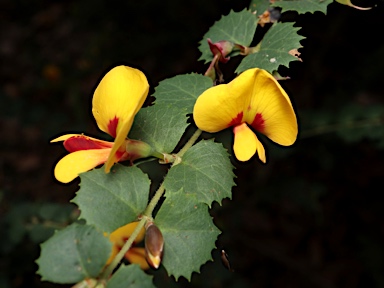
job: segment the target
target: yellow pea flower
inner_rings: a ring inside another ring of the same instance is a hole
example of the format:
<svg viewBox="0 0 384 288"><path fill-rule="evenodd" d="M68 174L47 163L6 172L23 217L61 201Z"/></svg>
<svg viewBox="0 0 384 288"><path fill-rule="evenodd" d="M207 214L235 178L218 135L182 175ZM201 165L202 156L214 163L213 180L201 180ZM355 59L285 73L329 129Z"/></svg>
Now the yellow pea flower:
<svg viewBox="0 0 384 288"><path fill-rule="evenodd" d="M132 222L117 229L110 234L109 239L113 244L112 248L112 252L106 264L110 264L113 259L121 249L125 243L131 235L135 229L139 222ZM145 270L149 269L149 265L146 260L145 252L145 248L139 247L134 247L134 245L144 240L145 232L144 226L134 241L132 246L125 255L125 258L131 263L140 265L141 269Z"/></svg>
<svg viewBox="0 0 384 288"><path fill-rule="evenodd" d="M273 76L265 70L254 68L245 71L229 83L215 86L208 89L199 96L194 106L193 117L196 124L199 129L212 133L220 131L233 126L234 138L234 143L233 147L236 158L241 161L247 161L257 152L260 160L265 163L266 159L264 147L257 137L254 131L260 132L273 141L281 145L286 146L292 145L295 141L297 137L298 131L297 119L290 100L287 94Z"/></svg>
<svg viewBox="0 0 384 288"><path fill-rule="evenodd" d="M149 89L149 84L144 74L139 70L126 66L117 66L112 69L103 77L95 91L93 97L92 106L92 112L100 129L115 138L114 142L110 142L97 139L80 134L69 134L61 136L51 141L52 142L64 141L64 146L69 153L57 163L54 172L56 179L61 182L67 183L75 179L80 173L85 172L105 162L105 172L109 173L113 164L120 161L137 159L139 157L145 157L150 155L134 155L138 151L149 153L151 149L148 144L139 141L129 140L126 138L131 127L135 116L143 104L147 96ZM134 153L129 153L130 148Z"/></svg>

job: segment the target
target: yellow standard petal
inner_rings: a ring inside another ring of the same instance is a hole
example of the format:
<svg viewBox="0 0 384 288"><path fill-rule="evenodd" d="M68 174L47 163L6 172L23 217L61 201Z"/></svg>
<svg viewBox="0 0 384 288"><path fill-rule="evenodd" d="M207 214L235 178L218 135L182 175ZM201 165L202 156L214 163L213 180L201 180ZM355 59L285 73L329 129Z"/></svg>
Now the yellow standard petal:
<svg viewBox="0 0 384 288"><path fill-rule="evenodd" d="M266 71L261 69L256 68L245 71L242 75L247 74L249 78L249 82L253 83L253 87L250 90L252 94L251 100L244 116L245 121L257 131L262 133L278 144L287 146L293 144L297 138L298 130L297 119L290 100L287 94L274 77Z"/></svg>
<svg viewBox="0 0 384 288"><path fill-rule="evenodd" d="M258 139L254 132L248 127L246 123L237 126L233 129L235 137L234 138L234 143L233 147L236 158L240 161L247 161L257 152L260 160L264 163L266 162L265 151L264 147Z"/></svg>
<svg viewBox="0 0 384 288"><path fill-rule="evenodd" d="M60 160L56 165L54 172L55 178L59 181L63 183L68 183L75 179L79 174L90 170L103 163L107 160L110 150L111 149L94 149L90 150L83 150L74 152L67 155Z"/></svg>
<svg viewBox="0 0 384 288"><path fill-rule="evenodd" d="M105 166L105 172L109 174L110 168L119 160L115 153L120 149L125 149L122 146L132 125L134 117L144 103L149 90L149 84L144 74L139 70L126 66L117 66L108 72L101 81L95 91L93 98L93 105L92 112L100 129L109 134L115 138L115 142L110 155Z"/></svg>
<svg viewBox="0 0 384 288"><path fill-rule="evenodd" d="M204 131L211 132L211 133L220 131L229 127L238 125L243 122L243 111L247 108L251 95L248 88L249 84L245 81L235 82L235 80L227 84L223 84L212 87L208 89L199 96L194 106L193 117L198 128Z"/></svg>
<svg viewBox="0 0 384 288"><path fill-rule="evenodd" d="M131 121L143 104L149 91L149 85L145 75L139 70L126 66L117 66L112 69L103 77L95 91L93 97L92 106L92 112L100 129L109 134L115 138L126 123Z"/></svg>
<svg viewBox="0 0 384 288"><path fill-rule="evenodd" d="M119 246L123 246L125 242L131 235L135 229L139 222L131 222L117 229L110 234L110 239L114 244ZM143 240L145 235L145 230L146 229L142 228L139 233L135 240L135 242L139 242Z"/></svg>

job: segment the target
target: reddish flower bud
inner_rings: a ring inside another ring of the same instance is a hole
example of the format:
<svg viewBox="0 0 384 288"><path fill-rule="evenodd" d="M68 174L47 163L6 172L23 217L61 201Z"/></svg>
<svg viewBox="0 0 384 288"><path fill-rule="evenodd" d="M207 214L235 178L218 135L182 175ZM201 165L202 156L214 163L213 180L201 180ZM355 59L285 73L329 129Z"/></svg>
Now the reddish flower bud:
<svg viewBox="0 0 384 288"><path fill-rule="evenodd" d="M230 42L231 41L222 40L214 43L208 38L207 40L211 51L214 56L216 55L220 55L219 59L218 60L223 63L227 63L230 58L231 57L227 57L232 51L234 47L234 43Z"/></svg>
<svg viewBox="0 0 384 288"><path fill-rule="evenodd" d="M162 234L158 227L152 222L151 222L146 225L145 244L145 249L147 262L151 265L150 266L156 269L160 266L161 260L162 259L164 242Z"/></svg>

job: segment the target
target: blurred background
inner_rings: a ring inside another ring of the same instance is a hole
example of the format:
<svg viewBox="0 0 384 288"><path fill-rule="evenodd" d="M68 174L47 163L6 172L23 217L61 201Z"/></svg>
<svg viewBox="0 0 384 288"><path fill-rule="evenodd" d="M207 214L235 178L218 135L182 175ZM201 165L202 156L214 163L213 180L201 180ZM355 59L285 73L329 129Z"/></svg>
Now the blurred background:
<svg viewBox="0 0 384 288"><path fill-rule="evenodd" d="M384 67L384 41L381 30L384 3L361 1L362 6L378 5L373 10L361 11L335 3L328 6L327 16L318 12L304 15L284 14L282 19L295 20L303 37L302 62L292 62L289 68L281 67L280 74L292 78L281 82L293 101L300 123L300 137L293 147L279 147L263 137L269 159L266 166L255 158L247 163L234 162L237 177L232 200L225 200L221 206L215 204L211 212L216 225L223 231L212 254L214 261L203 266L201 274L194 274L190 284L182 279L177 283L166 277L162 269L156 272L155 283L160 287L349 287L384 287L384 197L382 191L384 176L384 93L382 76ZM40 243L46 240L52 233L76 219L78 213L70 202L78 188L78 180L68 185L59 184L53 177L53 167L60 157L66 154L61 145L48 143L57 135L69 132L84 132L96 136L101 135L91 114L91 97L98 80L110 67L124 63L144 70L153 88L163 79L190 72L204 73L207 67L199 58L198 43L214 22L231 10L239 11L249 6L249 1L212 0L178 1L116 1L86 0L72 1L0 0L0 132L0 288L43 287L71 287L42 282L36 274ZM234 272L227 271L220 261L221 248L227 252ZM233 58L225 69L229 71L241 61L240 56Z"/></svg>

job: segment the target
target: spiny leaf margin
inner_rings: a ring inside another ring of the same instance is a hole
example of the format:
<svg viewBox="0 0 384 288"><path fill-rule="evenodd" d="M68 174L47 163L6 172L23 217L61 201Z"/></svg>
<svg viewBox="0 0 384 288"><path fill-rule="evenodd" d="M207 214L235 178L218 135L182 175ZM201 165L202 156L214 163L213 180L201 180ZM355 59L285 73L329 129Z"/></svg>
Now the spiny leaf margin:
<svg viewBox="0 0 384 288"><path fill-rule="evenodd" d="M208 44L207 39L210 38L212 42L224 40L228 41L245 46L249 46L251 43L255 33L257 25L258 19L250 10L244 9L243 11L237 12L231 11L228 15L224 16L219 20L213 24L209 30L203 37L198 48L202 54L199 60L204 60L206 63L211 61L213 57ZM234 57L237 54L233 54Z"/></svg>
<svg viewBox="0 0 384 288"><path fill-rule="evenodd" d="M283 65L288 67L290 62L300 60L289 53L292 50L297 49L302 47L300 41L305 38L297 33L300 29L300 27L293 27L294 23L275 23L266 34L262 40L259 52L254 53L244 57L235 72L240 73L248 69L251 69L256 67L267 70L271 73L277 70L280 65Z"/></svg>
<svg viewBox="0 0 384 288"><path fill-rule="evenodd" d="M96 228L90 225L83 225L74 223L59 231L56 231L54 235L45 242L41 244L41 252L40 257L35 261L39 266L37 273L41 275L43 280L61 284L69 284L79 282L86 278L92 278L97 277L105 265L111 252L112 244L107 237L105 237L101 231L96 230Z"/></svg>
<svg viewBox="0 0 384 288"><path fill-rule="evenodd" d="M211 251L216 248L215 243L218 236L221 232L213 223L212 218L208 211L208 206L203 203L198 203L194 194L189 194L181 189L178 191L172 191L169 193L155 218L155 223L163 234L164 242L164 254L162 263L167 271L168 275L172 275L177 279L182 276L190 281L193 272L199 272L201 266L208 261L212 261Z"/></svg>
<svg viewBox="0 0 384 288"><path fill-rule="evenodd" d="M279 0L281 1L274 1L273 5L272 3L271 5L275 7L280 7L282 8L282 12L289 11L295 11L299 13L299 14L312 13L318 11L323 13L326 14L327 6L334 1L330 0Z"/></svg>
<svg viewBox="0 0 384 288"><path fill-rule="evenodd" d="M231 192L232 188L235 184L233 180L235 176L233 172L234 167L231 164L227 150L223 147L221 143L216 143L212 140L202 140L187 151L183 157L181 163L172 167L168 173L164 183L167 195L173 191L179 191L182 187L186 193L196 195L197 201L205 203L210 207L213 201L217 201L220 205L223 198L231 198Z"/></svg>
<svg viewBox="0 0 384 288"><path fill-rule="evenodd" d="M127 167L120 164L115 164L109 174L104 173L104 167L80 174L81 183L80 188L72 202L78 205L81 211L80 219L85 219L88 224L93 224L101 230L105 232L111 232L120 227L136 220L139 214L143 212L147 205L149 192L150 182L147 175L141 171L138 167L134 166Z"/></svg>

